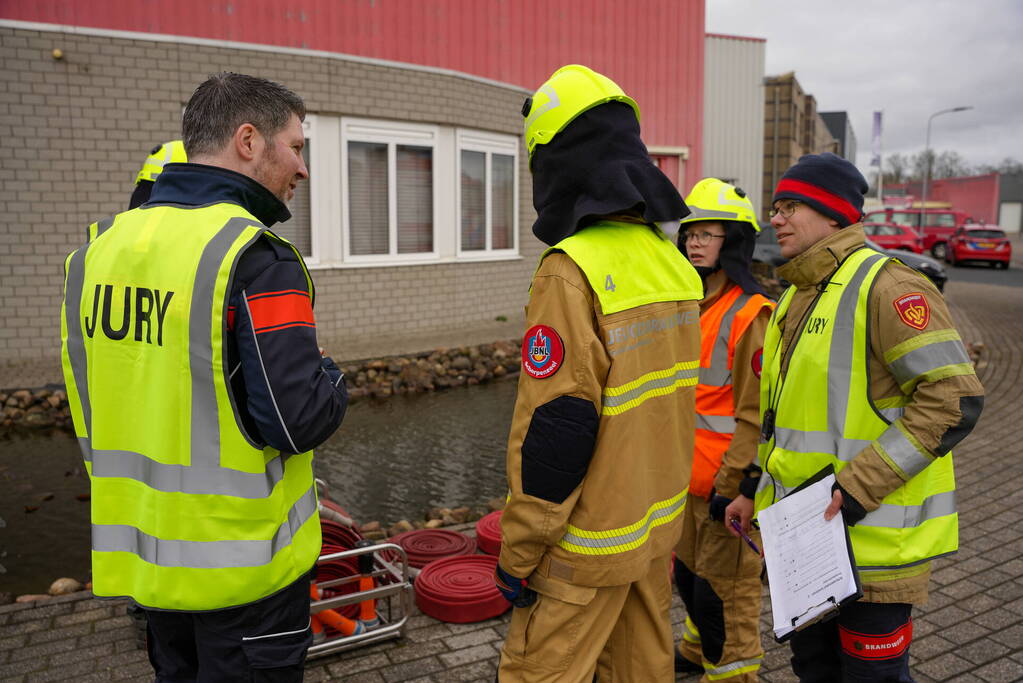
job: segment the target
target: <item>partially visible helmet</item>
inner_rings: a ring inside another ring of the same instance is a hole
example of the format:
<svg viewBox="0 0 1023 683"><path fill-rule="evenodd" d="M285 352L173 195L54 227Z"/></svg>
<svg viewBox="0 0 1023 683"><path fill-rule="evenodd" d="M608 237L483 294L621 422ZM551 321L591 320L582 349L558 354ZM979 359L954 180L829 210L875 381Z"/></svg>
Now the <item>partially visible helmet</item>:
<svg viewBox="0 0 1023 683"><path fill-rule="evenodd" d="M530 97L524 103L521 114L525 117L524 130L530 163L536 146L548 143L574 119L589 109L610 101L620 101L632 107L638 121L640 116L639 107L614 81L584 66L572 64L560 68Z"/></svg>
<svg viewBox="0 0 1023 683"><path fill-rule="evenodd" d="M761 231L757 221L752 203L743 190L716 178L705 178L697 183L685 199L686 204L690 210L690 214L682 219L682 225L698 221L733 221L748 224L757 234Z"/></svg>
<svg viewBox="0 0 1023 683"><path fill-rule="evenodd" d="M154 182L162 171L165 164L170 163L187 163L187 156L182 140L173 140L157 146L151 152L135 179L136 186L142 180Z"/></svg>
<svg viewBox="0 0 1023 683"><path fill-rule="evenodd" d="M715 178L705 178L695 185L685 200L691 212L682 219L677 244L682 254L689 259L685 241L685 225L699 221L720 221L725 231L716 266L696 268L703 278L720 269L747 294L768 294L750 271L757 235L760 231L751 201L741 189Z"/></svg>

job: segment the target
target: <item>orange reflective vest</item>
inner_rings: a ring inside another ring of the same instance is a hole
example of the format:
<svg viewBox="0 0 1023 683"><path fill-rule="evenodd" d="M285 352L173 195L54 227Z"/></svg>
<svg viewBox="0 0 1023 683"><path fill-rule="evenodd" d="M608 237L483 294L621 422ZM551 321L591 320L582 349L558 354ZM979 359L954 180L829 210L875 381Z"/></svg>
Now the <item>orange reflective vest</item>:
<svg viewBox="0 0 1023 683"><path fill-rule="evenodd" d="M733 360L736 346L763 307L773 307L773 303L764 296L747 294L737 285L732 284L708 309L701 313L701 355L699 377L696 394L696 436L692 476L689 490L691 494L705 498L709 496L724 455L731 442L736 426L732 379Z"/></svg>

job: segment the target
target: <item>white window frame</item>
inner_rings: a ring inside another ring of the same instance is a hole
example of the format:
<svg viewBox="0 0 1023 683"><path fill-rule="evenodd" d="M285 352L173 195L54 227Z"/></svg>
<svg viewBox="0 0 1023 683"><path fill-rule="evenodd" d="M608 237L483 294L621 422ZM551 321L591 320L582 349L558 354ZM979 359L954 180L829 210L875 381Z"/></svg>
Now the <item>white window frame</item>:
<svg viewBox="0 0 1023 683"><path fill-rule="evenodd" d="M648 148L648 154L652 156L676 156L679 162L677 178L669 178L676 186L680 193L684 192L683 188L687 187L686 182L686 164L690 154L688 146L653 146Z"/></svg>
<svg viewBox="0 0 1023 683"><path fill-rule="evenodd" d="M309 173L308 186L310 206L310 256L304 258L305 263L309 266L319 266L322 260L322 255L319 231L316 226L323 224L323 202L318 202L319 195L326 193L318 191L317 185L313 182L312 168L317 165L318 160L317 155L322 152L318 149L317 137L318 117L314 114L307 114L302 123L304 138L308 140L309 152Z"/></svg>
<svg viewBox="0 0 1023 683"><path fill-rule="evenodd" d="M460 128L456 132L454 184L455 182L455 232L456 256L458 260L494 260L494 257L517 257L519 253L519 160L520 137ZM461 235L461 163L463 151L485 153L485 248L481 250L463 250ZM493 234L492 217L492 156L495 153L513 157L512 247L504 249L492 249Z"/></svg>
<svg viewBox="0 0 1023 683"><path fill-rule="evenodd" d="M379 120L342 117L340 141L340 181L342 249L342 259L345 264L363 264L388 265L412 262L418 263L437 261L439 256L438 208L443 201L437 161L440 132L438 126ZM349 174L348 142L361 142L388 145L388 198L389 250L388 254L352 255L350 248L351 227L350 223ZM411 145L430 148L432 152L433 209L431 218L433 227L433 249L429 252L403 254L397 253L397 162L396 149L397 145Z"/></svg>

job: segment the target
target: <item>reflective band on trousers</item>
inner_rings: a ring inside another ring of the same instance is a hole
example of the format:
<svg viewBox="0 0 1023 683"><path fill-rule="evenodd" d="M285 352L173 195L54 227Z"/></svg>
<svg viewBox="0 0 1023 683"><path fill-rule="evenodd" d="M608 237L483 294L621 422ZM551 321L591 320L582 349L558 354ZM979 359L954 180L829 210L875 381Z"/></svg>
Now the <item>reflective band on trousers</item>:
<svg viewBox="0 0 1023 683"><path fill-rule="evenodd" d="M681 388L696 385L699 368L699 361L682 361L665 370L648 373L633 381L617 387L609 387L604 390L602 402L602 415L617 415L640 405L649 398L671 394Z"/></svg>
<svg viewBox="0 0 1023 683"><path fill-rule="evenodd" d="M722 680L758 670L760 668L763 657L763 655L757 657L738 661L719 666L713 666L708 662L704 661L704 668L706 677L710 680Z"/></svg>
<svg viewBox="0 0 1023 683"><path fill-rule="evenodd" d="M589 531L570 525L558 545L567 550L581 554L600 555L616 554L637 548L646 541L652 529L676 519L684 509L688 488L672 498L654 503L640 521L626 527L601 531Z"/></svg>
<svg viewBox="0 0 1023 683"><path fill-rule="evenodd" d="M315 490L311 487L289 510L287 521L281 524L271 540L188 541L157 538L129 525L92 525L93 550L99 552L127 552L136 555L146 562L163 567L180 567L210 569L263 566L270 563L278 551L291 543L293 532L298 530L316 512L317 506Z"/></svg>
<svg viewBox="0 0 1023 683"><path fill-rule="evenodd" d="M722 434L734 434L736 425L736 421L733 416L715 415L705 415L698 413L696 415L696 429L700 429Z"/></svg>
<svg viewBox="0 0 1023 683"><path fill-rule="evenodd" d="M682 636L685 641L694 644L700 644L701 640L698 629L695 624L687 614L684 623Z"/></svg>

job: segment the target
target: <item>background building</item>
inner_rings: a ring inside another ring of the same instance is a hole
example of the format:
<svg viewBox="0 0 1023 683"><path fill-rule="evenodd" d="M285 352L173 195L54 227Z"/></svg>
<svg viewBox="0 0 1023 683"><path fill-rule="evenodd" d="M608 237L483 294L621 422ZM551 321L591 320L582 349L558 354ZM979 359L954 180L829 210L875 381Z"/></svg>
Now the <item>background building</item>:
<svg viewBox="0 0 1023 683"><path fill-rule="evenodd" d="M1009 233L1018 233L1023 232L1023 173L999 174L999 207L998 222L1002 229Z"/></svg>
<svg viewBox="0 0 1023 683"><path fill-rule="evenodd" d="M855 164L857 147L856 138L849 116L844 110L835 112L821 112L820 115L832 137L837 141L838 147L836 154Z"/></svg>
<svg viewBox="0 0 1023 683"><path fill-rule="evenodd" d="M988 224L1004 223L1007 232L1019 232L1019 206L1023 201L1023 184L1019 175L1007 174L1008 181L1003 181L999 173L995 172L982 175L931 179L928 185L927 204L930 208L935 202L966 213L976 222ZM906 197L906 203L920 202L922 198L922 181L913 181L885 187L887 201L889 192ZM1006 190L1003 196L1002 187Z"/></svg>
<svg viewBox="0 0 1023 683"><path fill-rule="evenodd" d="M707 34L704 79L705 89L703 126L704 176L716 177L743 188L753 203L755 211L759 216L763 189L764 95L765 39L715 34Z"/></svg>
<svg viewBox="0 0 1023 683"><path fill-rule="evenodd" d="M305 126L311 180L293 203L294 218L278 230L297 244L314 270L318 291L316 313L322 344L338 358L347 358L346 340L450 330L521 313L542 244L532 236L531 182L522 147L520 110L524 97L564 63L584 63L616 79L641 105L643 134L655 160L683 191L702 174L704 0L645 0L642 13L610 0L594 0L577 12L535 0L506 3L441 0L366 3L302 0L283 5L257 0L180 0L170 9L162 3L9 0L0 5L0 86L5 94L0 130L0 178L8 227L0 235L0 286L10 297L0 329L0 366L31 359L52 361L56 380L63 256L82 244L88 223L125 209L135 174L152 146L180 135L180 114L194 87L216 70L241 71L283 82L305 98L309 112Z"/></svg>
<svg viewBox="0 0 1023 683"><path fill-rule="evenodd" d="M784 172L803 155L827 152L837 153L838 143L831 134L817 110L815 98L803 90L793 72L776 76L767 76L764 81L765 108L763 171L763 196L760 216L766 220L766 211L770 208L773 191Z"/></svg>

